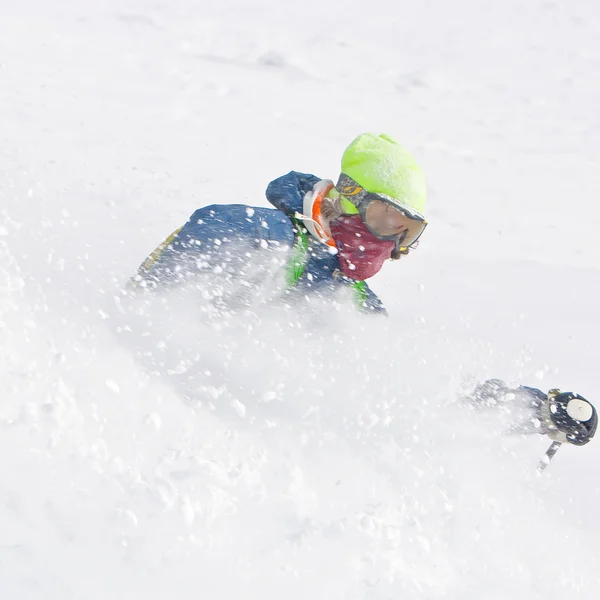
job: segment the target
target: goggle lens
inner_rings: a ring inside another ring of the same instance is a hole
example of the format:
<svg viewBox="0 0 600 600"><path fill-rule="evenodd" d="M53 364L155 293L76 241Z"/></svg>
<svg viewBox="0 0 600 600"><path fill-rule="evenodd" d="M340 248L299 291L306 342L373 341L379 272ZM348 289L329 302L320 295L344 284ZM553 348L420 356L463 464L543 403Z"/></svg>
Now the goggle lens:
<svg viewBox="0 0 600 600"><path fill-rule="evenodd" d="M426 221L412 218L402 210L389 203L374 199L369 202L365 211L365 223L374 234L381 238L388 239L395 237L398 238L402 246L409 246L415 242L423 232L426 226Z"/></svg>

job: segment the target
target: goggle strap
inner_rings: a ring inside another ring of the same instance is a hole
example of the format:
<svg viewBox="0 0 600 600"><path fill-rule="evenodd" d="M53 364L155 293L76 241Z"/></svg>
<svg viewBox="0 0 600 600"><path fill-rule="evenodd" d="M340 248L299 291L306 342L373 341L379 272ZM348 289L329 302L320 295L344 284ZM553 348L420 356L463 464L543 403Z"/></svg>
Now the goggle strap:
<svg viewBox="0 0 600 600"><path fill-rule="evenodd" d="M351 202L357 208L369 195L375 198L390 204L399 210L405 213L408 217L412 219L426 222L424 216L411 206L405 204L400 201L385 194L370 192L361 186L354 180L342 172L335 187L340 195Z"/></svg>

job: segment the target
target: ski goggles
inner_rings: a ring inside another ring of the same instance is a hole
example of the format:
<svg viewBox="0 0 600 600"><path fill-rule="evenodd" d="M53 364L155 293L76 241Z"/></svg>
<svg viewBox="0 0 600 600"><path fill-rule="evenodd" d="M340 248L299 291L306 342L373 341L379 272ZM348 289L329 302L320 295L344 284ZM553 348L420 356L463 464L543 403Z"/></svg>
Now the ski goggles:
<svg viewBox="0 0 600 600"><path fill-rule="evenodd" d="M335 187L340 195L340 205L345 214L359 214L369 231L378 238L382 240L396 240L398 249L409 248L417 241L427 226L427 222L422 214L411 207L384 194L368 192L349 176L342 174Z"/></svg>

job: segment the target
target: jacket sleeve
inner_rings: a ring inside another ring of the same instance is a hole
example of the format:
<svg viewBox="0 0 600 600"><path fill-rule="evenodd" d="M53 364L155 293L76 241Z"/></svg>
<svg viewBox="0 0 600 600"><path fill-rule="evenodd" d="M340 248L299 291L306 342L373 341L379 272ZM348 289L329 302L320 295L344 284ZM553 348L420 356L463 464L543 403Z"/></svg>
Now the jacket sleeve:
<svg viewBox="0 0 600 600"><path fill-rule="evenodd" d="M292 171L276 179L269 183L266 190L266 196L269 202L278 209L292 216L297 212L302 212L303 208L303 202L305 194L313 189L313 186L321 180L314 175Z"/></svg>
<svg viewBox="0 0 600 600"><path fill-rule="evenodd" d="M207 275L213 278L220 274L224 278L243 277L251 266L250 255L265 255L265 262L278 257L284 263L294 242L293 226L287 216L273 209L255 208L243 205L210 205L197 210L183 226L172 234L144 261L130 285L140 284L144 287L156 287L180 283L194 276Z"/></svg>

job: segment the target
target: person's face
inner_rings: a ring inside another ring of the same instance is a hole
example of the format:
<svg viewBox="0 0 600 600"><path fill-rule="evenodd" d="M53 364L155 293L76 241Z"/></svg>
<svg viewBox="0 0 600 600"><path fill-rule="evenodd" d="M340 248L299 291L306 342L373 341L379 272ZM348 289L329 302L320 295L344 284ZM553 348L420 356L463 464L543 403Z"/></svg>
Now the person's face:
<svg viewBox="0 0 600 600"><path fill-rule="evenodd" d="M393 240L381 240L371 233L362 220L359 214L344 214L329 223L332 235L337 247L340 264L343 273L350 278L358 280L365 280L375 275L381 268L386 260L390 258L397 243Z"/></svg>

